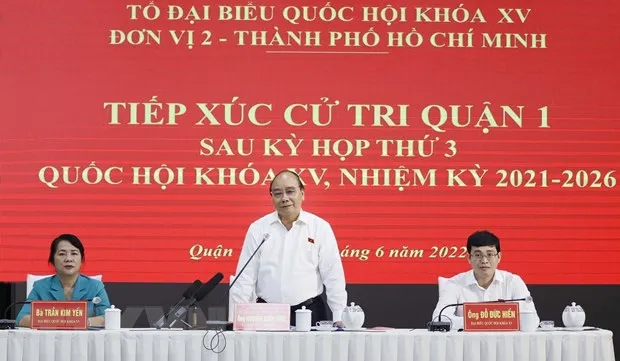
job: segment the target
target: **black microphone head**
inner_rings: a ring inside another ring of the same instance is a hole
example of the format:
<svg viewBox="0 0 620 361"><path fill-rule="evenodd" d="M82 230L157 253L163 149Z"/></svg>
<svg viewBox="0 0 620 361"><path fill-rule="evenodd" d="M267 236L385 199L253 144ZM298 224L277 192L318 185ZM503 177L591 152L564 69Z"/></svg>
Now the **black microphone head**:
<svg viewBox="0 0 620 361"><path fill-rule="evenodd" d="M193 296L202 285L202 283L201 281L197 279L185 290L183 294L183 298L189 298Z"/></svg>
<svg viewBox="0 0 620 361"><path fill-rule="evenodd" d="M194 296L197 302L201 301L206 296L221 282L224 277L225 276L221 273L219 272L215 275L197 291L196 292Z"/></svg>

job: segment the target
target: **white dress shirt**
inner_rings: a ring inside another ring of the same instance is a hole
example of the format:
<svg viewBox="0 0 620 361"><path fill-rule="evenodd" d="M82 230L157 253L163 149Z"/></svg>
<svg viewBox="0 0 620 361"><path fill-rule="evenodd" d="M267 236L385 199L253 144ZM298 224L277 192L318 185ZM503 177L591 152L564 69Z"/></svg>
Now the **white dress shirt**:
<svg viewBox="0 0 620 361"><path fill-rule="evenodd" d="M295 305L322 294L325 285L328 304L333 314L333 321L340 321L347 301L344 272L336 239L332 229L328 222L313 214L302 211L290 230L283 225L275 211L259 219L250 225L241 252L236 272L237 281L231 290L232 305L240 303L254 303L253 294L270 303L283 303ZM270 236L241 274L241 269L268 233Z"/></svg>
<svg viewBox="0 0 620 361"><path fill-rule="evenodd" d="M494 276L493 280L489 287L486 289L478 285L474 275L474 271L470 270L459 274L448 279L444 286L440 285L439 298L437 305L433 313L433 321L439 321L437 318L441 309L450 304L472 302L496 301L499 299L516 299L530 297L530 292L521 277L506 271L496 270ZM441 321L447 322L451 321L453 329L463 328L463 313L462 306L450 307L443 311ZM536 313L534 302L519 301L519 308L520 312L531 312Z"/></svg>

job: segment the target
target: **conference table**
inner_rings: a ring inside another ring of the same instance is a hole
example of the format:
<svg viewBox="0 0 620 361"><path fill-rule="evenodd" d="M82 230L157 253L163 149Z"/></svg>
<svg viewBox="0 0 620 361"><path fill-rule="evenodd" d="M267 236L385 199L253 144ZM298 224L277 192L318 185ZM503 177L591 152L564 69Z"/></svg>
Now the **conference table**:
<svg viewBox="0 0 620 361"><path fill-rule="evenodd" d="M0 331L0 361L209 361L313 361L317 360L418 361L519 361L615 361L611 331L601 329L582 331L557 330L526 332L433 332L417 329L393 329L344 331L276 332L198 331L134 329L87 331L49 331L19 329Z"/></svg>

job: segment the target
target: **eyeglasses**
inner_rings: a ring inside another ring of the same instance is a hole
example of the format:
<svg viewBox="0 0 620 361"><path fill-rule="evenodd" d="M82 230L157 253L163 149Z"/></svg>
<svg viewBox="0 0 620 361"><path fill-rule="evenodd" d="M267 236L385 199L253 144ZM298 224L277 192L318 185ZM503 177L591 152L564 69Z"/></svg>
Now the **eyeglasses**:
<svg viewBox="0 0 620 361"><path fill-rule="evenodd" d="M476 260L481 260L484 258L488 259L490 261L494 259L494 258L498 256L498 253L492 253L490 252L485 254L480 252L476 252L470 255Z"/></svg>
<svg viewBox="0 0 620 361"><path fill-rule="evenodd" d="M282 198L285 193L288 198L295 196L297 192L297 187L289 187L284 190L278 189L270 191L270 193L272 197L278 199Z"/></svg>

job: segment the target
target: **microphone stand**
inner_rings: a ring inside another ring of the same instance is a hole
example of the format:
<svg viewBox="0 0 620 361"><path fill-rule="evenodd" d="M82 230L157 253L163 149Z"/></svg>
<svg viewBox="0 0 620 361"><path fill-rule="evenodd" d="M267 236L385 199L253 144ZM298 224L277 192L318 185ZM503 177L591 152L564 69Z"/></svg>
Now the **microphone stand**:
<svg viewBox="0 0 620 361"><path fill-rule="evenodd" d="M238 279L250 262L261 247L266 241L270 236L270 234L267 234L262 240L261 242L256 249L249 258L237 275L233 281L229 286L228 290L229 292Z"/></svg>
<svg viewBox="0 0 620 361"><path fill-rule="evenodd" d="M230 294L230 291L239 278L239 277L252 260L258 251L266 241L270 238L270 234L266 234L255 250L248 259L229 286L227 290L224 294L220 300L221 301L225 296ZM233 331L233 322L225 321L212 321L206 320L206 330L220 330ZM230 312L232 310L227 310Z"/></svg>
<svg viewBox="0 0 620 361"><path fill-rule="evenodd" d="M451 327L451 322L445 322L441 321L443 311L450 307L454 307L463 306L465 303L456 303L452 304L449 304L443 307L440 311L438 315L438 321L432 321L427 323L427 329L430 331L437 331L446 332L450 331ZM516 299L499 299L495 301L491 301L471 302L472 303L502 303L511 302L524 301L528 303L534 299L530 296Z"/></svg>
<svg viewBox="0 0 620 361"><path fill-rule="evenodd" d="M22 304L28 304L32 302L30 301L17 301L10 304L9 305L5 310L4 315L4 319L0 319L0 330L9 329L15 329L17 325L16 324L16 320L7 318L8 315L10 310L12 310L14 306Z"/></svg>
<svg viewBox="0 0 620 361"><path fill-rule="evenodd" d="M436 332L434 331L446 332L450 331L452 322L447 322L441 321L442 314L444 310L445 310L449 307L456 307L461 306L464 304L462 303L455 303L453 304L449 304L443 307L440 311L438 315L438 321L434 321L428 322L427 327L429 331Z"/></svg>

